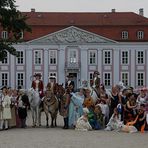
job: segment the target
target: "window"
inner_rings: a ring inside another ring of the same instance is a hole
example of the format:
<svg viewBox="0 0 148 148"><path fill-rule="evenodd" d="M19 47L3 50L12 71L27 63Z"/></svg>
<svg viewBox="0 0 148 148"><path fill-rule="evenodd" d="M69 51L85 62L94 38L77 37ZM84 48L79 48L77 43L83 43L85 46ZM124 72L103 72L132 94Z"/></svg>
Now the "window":
<svg viewBox="0 0 148 148"><path fill-rule="evenodd" d="M137 53L136 58L137 56L136 60L137 58L137 64L144 64L144 51L138 51L135 53Z"/></svg>
<svg viewBox="0 0 148 148"><path fill-rule="evenodd" d="M2 39L8 39L8 32L6 31L2 31L1 36Z"/></svg>
<svg viewBox="0 0 148 148"><path fill-rule="evenodd" d="M108 50L104 51L104 57L103 55L104 63L105 64L111 64L112 60L111 62L112 56L111 52L112 54L111 50L106 51Z"/></svg>
<svg viewBox="0 0 148 148"><path fill-rule="evenodd" d="M125 86L128 86L129 84L129 73L125 72L127 73L122 73L121 78L122 83L123 82Z"/></svg>
<svg viewBox="0 0 148 148"><path fill-rule="evenodd" d="M35 50L34 53L34 64L40 64L38 65L42 64L42 51L40 50Z"/></svg>
<svg viewBox="0 0 148 148"><path fill-rule="evenodd" d="M20 39L23 39L24 37L24 32L22 32L24 31L20 32Z"/></svg>
<svg viewBox="0 0 148 148"><path fill-rule="evenodd" d="M96 60L96 56L97 52L95 51L89 51L89 64L96 64L97 63Z"/></svg>
<svg viewBox="0 0 148 148"><path fill-rule="evenodd" d="M122 39L128 39L128 32L126 31L122 31Z"/></svg>
<svg viewBox="0 0 148 148"><path fill-rule="evenodd" d="M137 73L137 86L144 86L144 73L140 72L142 73L138 72L140 73Z"/></svg>
<svg viewBox="0 0 148 148"><path fill-rule="evenodd" d="M144 32L142 31L138 31L137 34L137 38L139 39L143 39L144 37Z"/></svg>
<svg viewBox="0 0 148 148"><path fill-rule="evenodd" d="M1 79L2 81L1 82L2 86L8 86L8 73L2 73L1 75Z"/></svg>
<svg viewBox="0 0 148 148"><path fill-rule="evenodd" d="M111 73L104 73L104 85L107 86L111 86Z"/></svg>
<svg viewBox="0 0 148 148"><path fill-rule="evenodd" d="M122 64L128 64L129 62L129 55L128 51L122 51L122 56L121 54L122 60Z"/></svg>
<svg viewBox="0 0 148 148"><path fill-rule="evenodd" d="M57 64L57 51L55 50L50 50L49 53L50 64Z"/></svg>
<svg viewBox="0 0 148 148"><path fill-rule="evenodd" d="M17 86L23 86L24 88L24 73L17 73L17 83L16 81Z"/></svg>
<svg viewBox="0 0 148 148"><path fill-rule="evenodd" d="M7 56L2 60L2 64L8 64L8 52L6 52Z"/></svg>
<svg viewBox="0 0 148 148"><path fill-rule="evenodd" d="M89 73L89 80L93 80L93 73Z"/></svg>
<svg viewBox="0 0 148 148"><path fill-rule="evenodd" d="M24 52L22 51L17 51L18 56L17 59L17 64L24 64Z"/></svg>
<svg viewBox="0 0 148 148"><path fill-rule="evenodd" d="M71 52L70 50L70 63L76 63L77 62L76 55L76 51L72 50Z"/></svg>

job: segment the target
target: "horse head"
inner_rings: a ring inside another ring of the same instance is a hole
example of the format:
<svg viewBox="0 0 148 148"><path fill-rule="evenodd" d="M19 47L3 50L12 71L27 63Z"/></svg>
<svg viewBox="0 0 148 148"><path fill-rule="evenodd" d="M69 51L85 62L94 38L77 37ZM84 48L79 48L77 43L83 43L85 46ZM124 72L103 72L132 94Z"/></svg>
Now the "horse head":
<svg viewBox="0 0 148 148"><path fill-rule="evenodd" d="M31 89L27 90L27 94L29 99L29 102L31 106L35 106L39 105L40 99L39 92L34 90L33 88L29 88Z"/></svg>
<svg viewBox="0 0 148 148"><path fill-rule="evenodd" d="M63 82L62 84L57 84L57 97L59 98L63 96L65 92L65 90L63 86Z"/></svg>

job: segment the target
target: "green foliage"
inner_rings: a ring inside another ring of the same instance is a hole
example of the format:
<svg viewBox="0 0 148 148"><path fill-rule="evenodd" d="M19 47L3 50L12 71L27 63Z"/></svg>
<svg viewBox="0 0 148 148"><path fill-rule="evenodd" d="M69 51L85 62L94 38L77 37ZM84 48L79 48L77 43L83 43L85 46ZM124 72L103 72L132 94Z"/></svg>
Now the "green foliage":
<svg viewBox="0 0 148 148"><path fill-rule="evenodd" d="M2 61L6 56L6 54L7 50L10 54L17 55L17 53L15 49L12 45L13 43L17 43L20 39L21 35L21 32L26 32L24 31L31 32L31 30L30 26L27 25L26 20L28 19L27 16L21 15L23 14L19 11L18 11L16 6L15 5L15 0L0 0L0 28L1 26L3 31L4 30L8 32L8 39L0 39L0 61Z"/></svg>

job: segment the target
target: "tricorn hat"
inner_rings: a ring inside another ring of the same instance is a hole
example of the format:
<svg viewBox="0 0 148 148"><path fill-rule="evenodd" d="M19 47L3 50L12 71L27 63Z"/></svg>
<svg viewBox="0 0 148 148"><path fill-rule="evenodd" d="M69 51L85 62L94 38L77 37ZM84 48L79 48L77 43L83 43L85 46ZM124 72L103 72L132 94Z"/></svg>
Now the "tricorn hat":
<svg viewBox="0 0 148 148"><path fill-rule="evenodd" d="M1 89L1 90L6 89L7 89L7 86L3 86Z"/></svg>
<svg viewBox="0 0 148 148"><path fill-rule="evenodd" d="M69 78L73 78L73 76L74 75L70 74L66 76Z"/></svg>
<svg viewBox="0 0 148 148"><path fill-rule="evenodd" d="M94 74L100 75L101 74L97 71L94 71Z"/></svg>
<svg viewBox="0 0 148 148"><path fill-rule="evenodd" d="M52 79L56 79L56 77L54 76L50 76L47 78Z"/></svg>
<svg viewBox="0 0 148 148"><path fill-rule="evenodd" d="M39 73L35 73L34 76L35 77L39 76L39 77L43 76Z"/></svg>

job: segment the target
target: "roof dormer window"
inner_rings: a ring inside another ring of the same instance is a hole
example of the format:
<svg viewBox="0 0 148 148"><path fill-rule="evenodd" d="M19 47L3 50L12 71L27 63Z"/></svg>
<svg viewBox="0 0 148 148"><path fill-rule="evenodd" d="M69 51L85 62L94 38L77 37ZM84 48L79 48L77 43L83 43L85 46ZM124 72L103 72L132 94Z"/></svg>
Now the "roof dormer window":
<svg viewBox="0 0 148 148"><path fill-rule="evenodd" d="M1 34L1 38L4 39L8 39L8 32L6 31L2 31Z"/></svg>
<svg viewBox="0 0 148 148"><path fill-rule="evenodd" d="M122 31L122 39L128 39L128 31Z"/></svg>
<svg viewBox="0 0 148 148"><path fill-rule="evenodd" d="M142 31L138 31L137 33L137 37L139 40L144 38L144 32Z"/></svg>

